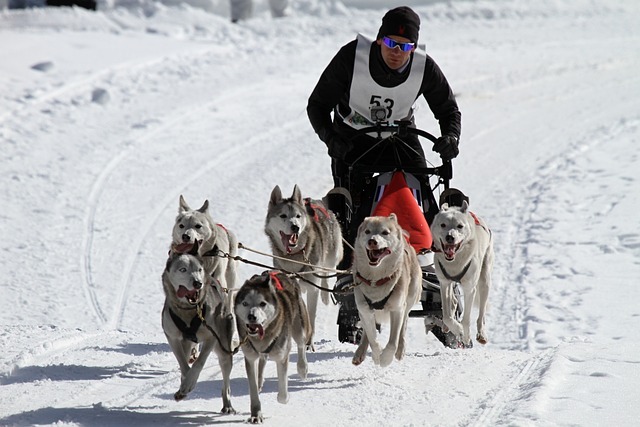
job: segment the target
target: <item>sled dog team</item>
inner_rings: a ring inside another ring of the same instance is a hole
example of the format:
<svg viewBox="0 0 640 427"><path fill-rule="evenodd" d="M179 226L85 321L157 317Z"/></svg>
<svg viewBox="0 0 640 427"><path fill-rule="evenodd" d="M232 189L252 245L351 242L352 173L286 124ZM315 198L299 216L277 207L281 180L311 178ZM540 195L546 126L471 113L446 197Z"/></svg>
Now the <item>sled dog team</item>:
<svg viewBox="0 0 640 427"><path fill-rule="evenodd" d="M207 200L199 209L192 209L181 195L168 258L162 277L165 302L162 312L162 327L180 368L181 380L175 399L182 400L193 390L210 352L215 352L222 372L222 414L236 413L230 399L230 375L235 352L242 348L250 392L250 423L261 423L263 418L259 396L264 380L264 368L268 358L277 362L278 402L288 403L287 379L288 363L293 339L297 349L297 372L304 380L308 371L306 350L313 350L313 336L319 295L325 305L329 301L327 277L343 257L341 228L335 216L322 201L304 198L296 184L291 197L285 198L277 185L271 193L264 228L272 248L274 269L252 276L238 288L236 261L238 242L234 234L223 225L213 222ZM353 256L354 293L363 331L361 341L351 361L356 366L364 361L369 347L374 363L383 367L403 358L406 346L405 337L409 312L420 297L422 274L415 250L411 247L395 215L367 217L358 228ZM450 331L461 337L465 344L470 342L471 309L475 300L479 308L476 339L484 345L487 341L484 319L490 283L493 254L490 231L484 222L471 213L466 202L460 207L442 205L431 226L436 273L441 284L443 320ZM453 291L456 283L461 283L464 295L464 311L461 323L454 318L456 300ZM389 324L389 340L383 348L377 340L379 324ZM326 274L304 274L318 269ZM287 273L298 273L301 281Z"/></svg>

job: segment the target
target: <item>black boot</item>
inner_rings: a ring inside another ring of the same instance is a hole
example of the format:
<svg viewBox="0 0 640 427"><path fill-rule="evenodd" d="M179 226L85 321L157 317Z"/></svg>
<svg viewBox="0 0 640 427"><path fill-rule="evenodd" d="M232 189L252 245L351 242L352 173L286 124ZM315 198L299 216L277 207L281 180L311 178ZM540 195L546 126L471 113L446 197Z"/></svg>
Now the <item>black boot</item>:
<svg viewBox="0 0 640 427"><path fill-rule="evenodd" d="M354 291L348 288L352 285L353 277L350 273L338 277L334 290L339 291L345 291L335 293L336 302L340 305L337 322L338 326L338 337L340 342L346 342L354 344L359 344L362 336L362 328L357 326L360 320L353 292Z"/></svg>

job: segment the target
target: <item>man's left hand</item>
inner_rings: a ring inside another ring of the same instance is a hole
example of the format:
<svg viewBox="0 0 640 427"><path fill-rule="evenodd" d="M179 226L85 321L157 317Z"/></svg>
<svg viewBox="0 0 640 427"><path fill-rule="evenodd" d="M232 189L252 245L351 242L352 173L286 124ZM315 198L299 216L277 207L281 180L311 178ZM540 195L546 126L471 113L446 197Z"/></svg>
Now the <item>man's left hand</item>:
<svg viewBox="0 0 640 427"><path fill-rule="evenodd" d="M438 152L442 160L445 161L450 160L454 158L459 154L458 143L458 139L452 136L444 135L439 138L433 146L433 151Z"/></svg>

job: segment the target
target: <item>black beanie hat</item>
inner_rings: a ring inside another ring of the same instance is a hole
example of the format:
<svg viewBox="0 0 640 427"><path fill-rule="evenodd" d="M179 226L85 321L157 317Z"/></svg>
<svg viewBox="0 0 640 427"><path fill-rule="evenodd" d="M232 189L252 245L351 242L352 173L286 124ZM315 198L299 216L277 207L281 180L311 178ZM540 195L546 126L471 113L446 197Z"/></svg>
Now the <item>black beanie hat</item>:
<svg viewBox="0 0 640 427"><path fill-rule="evenodd" d="M410 8L406 6L400 6L387 12L382 19L382 24L377 35L377 39L380 39L385 36L400 36L406 38L417 44L418 39L420 20L419 16Z"/></svg>

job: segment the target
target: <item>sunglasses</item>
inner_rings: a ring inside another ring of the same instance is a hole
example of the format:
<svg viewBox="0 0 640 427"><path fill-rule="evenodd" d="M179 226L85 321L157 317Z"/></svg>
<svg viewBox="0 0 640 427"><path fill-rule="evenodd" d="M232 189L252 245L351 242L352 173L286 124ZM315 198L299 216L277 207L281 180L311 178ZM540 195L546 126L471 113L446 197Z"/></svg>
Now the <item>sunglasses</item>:
<svg viewBox="0 0 640 427"><path fill-rule="evenodd" d="M394 47L399 47L401 51L406 52L410 51L414 48L415 44L410 42L405 43L401 43L394 40L386 36L382 38L384 44L388 47L392 49L396 48Z"/></svg>

